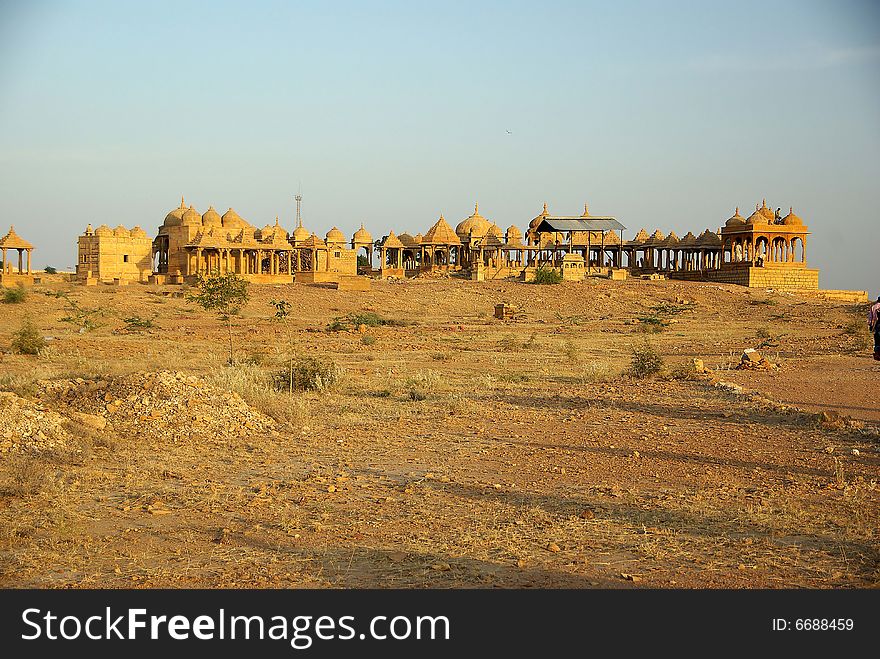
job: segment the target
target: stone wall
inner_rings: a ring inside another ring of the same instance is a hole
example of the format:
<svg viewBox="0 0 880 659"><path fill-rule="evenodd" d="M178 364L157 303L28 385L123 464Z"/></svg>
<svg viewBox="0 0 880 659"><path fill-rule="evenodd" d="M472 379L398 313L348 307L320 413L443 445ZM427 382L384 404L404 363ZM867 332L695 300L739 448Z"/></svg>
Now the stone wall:
<svg viewBox="0 0 880 659"><path fill-rule="evenodd" d="M357 251L349 249L336 247L325 251L318 251L318 257L317 270L353 276L357 275Z"/></svg>
<svg viewBox="0 0 880 659"><path fill-rule="evenodd" d="M819 270L788 264L777 265L773 264L768 264L763 267L759 267L747 265L730 265L717 270L681 272L670 272L665 274L671 279L699 281L709 281L758 288L771 288L779 290L818 290L819 286Z"/></svg>
<svg viewBox="0 0 880 659"><path fill-rule="evenodd" d="M152 272L152 241L146 237L128 237L113 235L81 235L78 241L77 279L83 281L89 277L105 282L110 282L116 279L139 282L146 281Z"/></svg>

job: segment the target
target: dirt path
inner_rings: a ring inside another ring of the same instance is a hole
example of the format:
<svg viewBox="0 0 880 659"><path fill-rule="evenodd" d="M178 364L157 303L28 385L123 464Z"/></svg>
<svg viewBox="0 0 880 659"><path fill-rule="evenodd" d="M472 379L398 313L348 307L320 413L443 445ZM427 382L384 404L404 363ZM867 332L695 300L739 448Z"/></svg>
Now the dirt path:
<svg viewBox="0 0 880 659"><path fill-rule="evenodd" d="M775 372L742 371L725 374L725 378L747 387L762 391L770 397L789 404L815 411L835 411L880 426L880 362L875 362L868 353L858 356L830 355L826 357L805 359Z"/></svg>

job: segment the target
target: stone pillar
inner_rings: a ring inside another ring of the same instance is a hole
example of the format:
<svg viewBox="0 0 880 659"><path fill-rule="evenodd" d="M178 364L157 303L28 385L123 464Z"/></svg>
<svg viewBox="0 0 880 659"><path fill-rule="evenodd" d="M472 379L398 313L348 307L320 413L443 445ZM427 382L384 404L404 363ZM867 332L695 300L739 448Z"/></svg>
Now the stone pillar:
<svg viewBox="0 0 880 659"><path fill-rule="evenodd" d="M27 249L27 274L30 275L31 273L31 249Z"/></svg>

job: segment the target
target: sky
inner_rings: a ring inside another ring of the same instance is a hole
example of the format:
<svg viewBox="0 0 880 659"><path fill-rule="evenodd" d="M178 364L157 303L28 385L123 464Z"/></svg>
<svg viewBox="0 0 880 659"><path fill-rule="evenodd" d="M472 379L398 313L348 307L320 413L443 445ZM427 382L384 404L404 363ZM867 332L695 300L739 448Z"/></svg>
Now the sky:
<svg viewBox="0 0 880 659"><path fill-rule="evenodd" d="M73 268L77 237L87 225L140 225L152 235L182 195L202 213L212 204L220 213L231 207L257 227L279 220L290 231L295 226L295 194L302 189L304 226L322 235L334 225L349 235L363 222L373 234L426 231L442 212L453 226L480 205L480 213L502 226L525 227L547 202L552 214L577 215L588 201L592 214L617 216L631 236L639 229L701 233L706 227L717 231L737 206L747 216L764 197L771 208L792 206L812 232L806 249L809 265L820 269L821 288L880 291L880 3L868 1L640 2L144 2L0 2L0 221L35 244L34 265Z"/></svg>

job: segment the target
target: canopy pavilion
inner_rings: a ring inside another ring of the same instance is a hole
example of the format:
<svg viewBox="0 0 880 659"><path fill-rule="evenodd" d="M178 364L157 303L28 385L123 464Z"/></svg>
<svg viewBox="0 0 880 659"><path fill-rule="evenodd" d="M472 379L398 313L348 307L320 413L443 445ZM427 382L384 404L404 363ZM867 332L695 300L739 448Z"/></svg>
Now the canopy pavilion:
<svg viewBox="0 0 880 659"><path fill-rule="evenodd" d="M2 254L2 273L0 273L0 282L4 279L10 280L14 279L23 281L32 280L31 271L31 253L34 248L32 244L19 236L14 230L14 226L10 226L10 228L6 235L0 238L0 254ZM8 258L8 250L17 250L17 271L14 273Z"/></svg>
<svg viewBox="0 0 880 659"><path fill-rule="evenodd" d="M624 246L623 233L627 228L615 218L610 216L589 216L585 206L585 214L581 216L545 216L534 228L538 235L549 234L557 236L556 242L538 246L538 253L549 250L552 254L551 262L556 266L562 253L581 253L587 263L587 275L591 272L592 263L597 263L601 266L605 265L606 254L611 254L613 267L622 267L622 258ZM613 240L607 240L607 234L619 233L619 238L616 234ZM542 259L537 259L540 266Z"/></svg>

